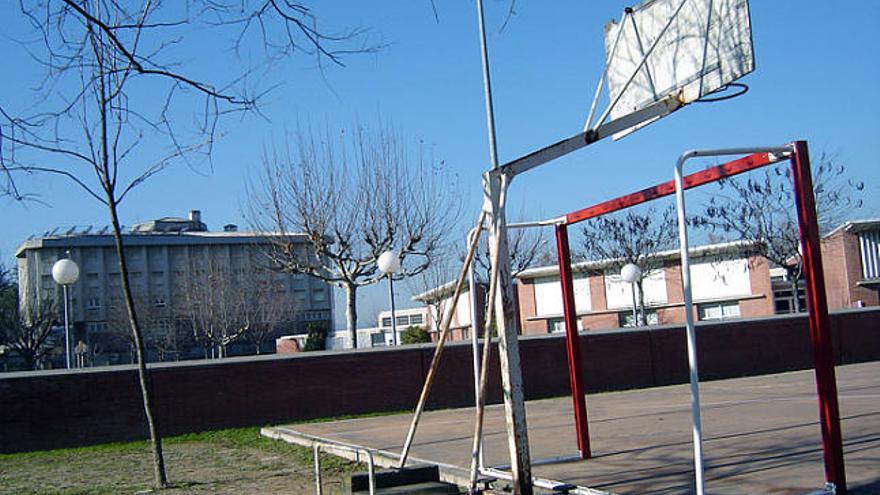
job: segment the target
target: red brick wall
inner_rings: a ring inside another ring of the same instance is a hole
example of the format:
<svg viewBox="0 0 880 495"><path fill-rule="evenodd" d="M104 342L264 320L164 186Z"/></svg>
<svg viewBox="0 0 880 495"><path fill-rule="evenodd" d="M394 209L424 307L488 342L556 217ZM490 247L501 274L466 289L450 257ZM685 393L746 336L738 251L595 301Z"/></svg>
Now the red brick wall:
<svg viewBox="0 0 880 495"><path fill-rule="evenodd" d="M547 334L547 325L546 320L529 320L528 317L536 315L535 285L532 280L518 280L516 286L517 290L518 308L518 314L521 327L520 332L525 335L536 335Z"/></svg>
<svg viewBox="0 0 880 495"><path fill-rule="evenodd" d="M880 299L877 291L858 286L857 282L862 279L861 255L858 236L841 230L822 241L821 246L824 276L826 285L826 292L829 308L833 309L853 307L859 300L866 306L875 306L880 305Z"/></svg>
<svg viewBox="0 0 880 495"><path fill-rule="evenodd" d="M435 349L429 344L392 349L306 353L157 365L149 366L159 431L166 435L223 428L283 423L330 416L411 409L416 402ZM0 374L0 452L28 451L145 438L146 434L135 367L121 367ZM580 335L584 376L588 392L646 387L686 382L688 376L684 332L680 326L585 332ZM710 379L778 372L813 366L806 317L798 315L698 325L701 378ZM525 337L520 342L525 392L528 399L566 395L569 389L564 340L560 335ZM836 362L841 363L880 360L880 308L840 312L831 315ZM457 342L446 349L428 405L431 409L472 405L473 397L470 344ZM490 403L501 401L496 348L490 366Z"/></svg>
<svg viewBox="0 0 880 495"><path fill-rule="evenodd" d="M825 279L827 300L829 308L845 308L850 307L851 303L849 287L850 283L850 275L847 266L847 255L844 245L844 232L840 231L821 241L821 247L824 281Z"/></svg>
<svg viewBox="0 0 880 495"><path fill-rule="evenodd" d="M745 318L765 316L774 314L775 310L773 298L773 292L770 280L769 269L769 265L766 259L760 256L754 256L749 258L748 265L750 280L750 286L751 294L755 296L761 296L758 298L742 300L739 303L741 316Z"/></svg>

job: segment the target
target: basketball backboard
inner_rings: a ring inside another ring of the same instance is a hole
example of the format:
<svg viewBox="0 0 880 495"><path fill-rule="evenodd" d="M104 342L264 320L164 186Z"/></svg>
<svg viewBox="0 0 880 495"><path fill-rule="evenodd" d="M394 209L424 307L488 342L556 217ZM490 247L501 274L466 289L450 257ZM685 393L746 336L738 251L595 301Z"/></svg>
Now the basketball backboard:
<svg viewBox="0 0 880 495"><path fill-rule="evenodd" d="M692 102L721 89L752 71L754 64L748 0L647 0L636 7L626 10L620 22L612 21L605 26L605 42L607 58L607 79L608 93L612 106L609 117L616 119L644 108L670 95L677 95L683 104ZM650 122L648 121L613 136L618 138Z"/></svg>

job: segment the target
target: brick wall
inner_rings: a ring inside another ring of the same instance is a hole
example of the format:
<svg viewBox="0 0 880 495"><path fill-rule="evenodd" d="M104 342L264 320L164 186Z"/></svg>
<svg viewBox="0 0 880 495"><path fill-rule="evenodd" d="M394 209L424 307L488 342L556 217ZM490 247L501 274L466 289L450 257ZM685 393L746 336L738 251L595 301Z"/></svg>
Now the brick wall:
<svg viewBox="0 0 880 495"><path fill-rule="evenodd" d="M430 344L403 348L238 358L150 366L158 426L164 435L223 428L272 424L329 416L413 409L434 351ZM135 367L121 367L0 374L0 452L25 451L145 438L146 434ZM629 330L589 331L580 334L585 379L588 392L646 387L686 382L687 374L684 328L676 326ZM698 326L699 352L702 379L714 379L808 368L812 362L805 316L787 316L702 325ZM563 337L554 335L521 338L521 348L525 392L529 399L566 395L569 389ZM880 359L880 308L839 312L831 315L838 364ZM467 406L473 401L470 343L456 343L447 347L428 408ZM501 401L496 349L491 364L490 402Z"/></svg>

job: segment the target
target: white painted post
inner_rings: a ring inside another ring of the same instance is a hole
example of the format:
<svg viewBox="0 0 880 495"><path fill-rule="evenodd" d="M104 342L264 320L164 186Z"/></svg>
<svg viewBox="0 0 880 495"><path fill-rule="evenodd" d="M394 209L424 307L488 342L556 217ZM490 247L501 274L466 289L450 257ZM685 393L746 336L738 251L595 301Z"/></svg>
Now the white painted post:
<svg viewBox="0 0 880 495"><path fill-rule="evenodd" d="M484 174L484 191L487 201L488 215L490 255L498 261L498 291L494 301L497 327L499 338L499 352L509 453L514 493L518 495L532 495L533 490L520 356L518 344L518 323L515 311L509 252L508 247L504 206L508 181L505 175L491 171Z"/></svg>

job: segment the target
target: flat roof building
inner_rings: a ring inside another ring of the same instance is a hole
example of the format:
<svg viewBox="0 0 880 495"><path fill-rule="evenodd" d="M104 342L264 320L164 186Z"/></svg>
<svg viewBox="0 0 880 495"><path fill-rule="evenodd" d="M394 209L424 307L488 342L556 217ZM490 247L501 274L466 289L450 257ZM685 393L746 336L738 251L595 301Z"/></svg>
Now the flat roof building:
<svg viewBox="0 0 880 495"><path fill-rule="evenodd" d="M187 218L167 217L143 223L126 230L123 236L129 279L152 360L191 357L274 349L274 334L301 333L310 322L321 322L332 329L333 301L331 286L316 278L306 275L280 273L270 270L263 248L271 234L239 231L234 225L226 225L223 232L210 232L201 220L201 213L194 209ZM79 265L79 278L70 288L73 345L81 341L88 345L93 363L127 362L130 357L126 348L129 332L121 288L120 269L113 236L108 228L98 229L86 227L52 231L25 241L16 251L20 297L24 304L53 300L60 304L62 291L52 278L52 267L59 259L68 257ZM305 252L310 248L306 236L296 235L288 236Z"/></svg>

